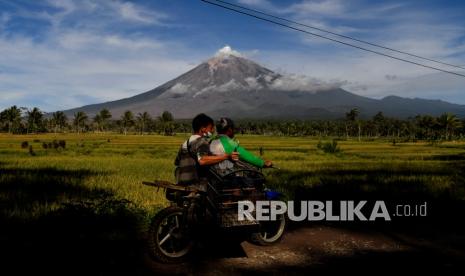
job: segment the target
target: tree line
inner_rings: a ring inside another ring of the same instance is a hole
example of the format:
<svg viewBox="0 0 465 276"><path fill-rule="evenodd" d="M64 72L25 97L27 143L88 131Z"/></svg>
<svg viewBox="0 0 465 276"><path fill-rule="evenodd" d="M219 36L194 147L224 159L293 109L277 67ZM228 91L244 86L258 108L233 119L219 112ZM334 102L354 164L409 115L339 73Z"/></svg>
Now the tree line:
<svg viewBox="0 0 465 276"><path fill-rule="evenodd" d="M237 120L238 133L247 134L297 136L341 137L361 139L384 137L396 137L411 140L451 140L465 138L465 120L458 118L455 114L445 113L437 117L426 115L420 115L406 119L387 118L381 111L369 119L361 119L359 109L355 108L348 111L343 118L335 120ZM125 134L129 133L146 134L156 133L166 135L173 135L177 133L189 133L191 129L190 120L175 120L173 116L169 111L164 111L154 119L147 111L135 114L129 110L124 112L120 117L114 118L108 109L103 109L91 118L85 112L79 111L69 118L63 111L58 111L47 116L37 107L30 109L13 106L0 112L0 131L15 134L73 132L77 133L90 132L115 132Z"/></svg>
<svg viewBox="0 0 465 276"><path fill-rule="evenodd" d="M95 116L91 117L82 111L75 112L72 117L68 117L63 111L57 111L47 116L37 107L30 109L13 106L0 112L0 131L14 134L47 133L74 132L79 134L85 132L117 132L125 134L129 132L142 134L147 133L158 133L166 135L170 135L174 134L175 129L179 131L188 132L190 128L184 129L179 127L172 114L167 111L162 112L160 116L153 118L148 112L144 112L135 114L129 110L124 112L119 118L114 118L108 109L101 109Z"/></svg>

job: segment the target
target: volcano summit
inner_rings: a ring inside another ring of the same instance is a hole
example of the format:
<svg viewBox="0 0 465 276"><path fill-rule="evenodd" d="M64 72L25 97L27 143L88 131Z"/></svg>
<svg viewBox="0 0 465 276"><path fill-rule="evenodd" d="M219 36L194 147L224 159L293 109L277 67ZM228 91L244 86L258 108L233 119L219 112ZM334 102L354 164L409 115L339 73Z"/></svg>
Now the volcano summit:
<svg viewBox="0 0 465 276"><path fill-rule="evenodd" d="M95 114L104 108L109 109L115 117L119 117L124 111L129 110L135 113L146 111L155 116L166 110L171 112L177 118L191 118L201 111L213 116L230 116L235 118L274 119L324 119L341 118L349 109L358 108L362 117L372 116L381 110L386 116L404 118L421 114L428 114L436 116L448 111L462 117L465 117L465 106L453 104L438 100L414 99L391 96L378 100L353 94L341 88L336 84L327 83L314 78L302 76L284 76L262 66L246 58L226 45L212 57L186 73L151 90L131 97L119 100L85 106L65 111L69 116L78 111L83 111L91 115Z"/></svg>

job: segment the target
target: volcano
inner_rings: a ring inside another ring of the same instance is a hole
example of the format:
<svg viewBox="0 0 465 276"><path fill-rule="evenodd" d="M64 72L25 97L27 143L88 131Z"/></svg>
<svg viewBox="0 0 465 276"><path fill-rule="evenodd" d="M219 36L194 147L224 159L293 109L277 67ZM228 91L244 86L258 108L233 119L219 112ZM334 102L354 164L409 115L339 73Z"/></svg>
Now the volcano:
<svg viewBox="0 0 465 276"><path fill-rule="evenodd" d="M102 103L89 105L64 111L72 116L74 112L83 111L90 115L94 115L102 109L107 107L114 117L119 117L127 110L137 113L146 111L153 116L160 115L164 110L169 111L177 118L191 118L201 112L214 116L228 116L234 118L265 119L329 119L342 118L351 108L358 108L362 117L372 116L381 110L388 117L405 118L420 114L439 115L445 112L450 112L465 118L465 106L450 103L439 100L413 99L394 96L389 96L379 100L357 95L340 88L337 84L328 83L314 78L302 76L284 76L262 66L248 59L226 46L214 56L186 73L151 90L128 98Z"/></svg>

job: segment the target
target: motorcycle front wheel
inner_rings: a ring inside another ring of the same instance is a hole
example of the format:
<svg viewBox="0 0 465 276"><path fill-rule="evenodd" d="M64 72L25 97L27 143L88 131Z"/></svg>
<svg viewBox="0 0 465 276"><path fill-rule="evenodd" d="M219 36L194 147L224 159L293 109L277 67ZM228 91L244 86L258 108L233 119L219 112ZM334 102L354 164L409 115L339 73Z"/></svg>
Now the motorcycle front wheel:
<svg viewBox="0 0 465 276"><path fill-rule="evenodd" d="M249 242L258 245L265 246L274 244L280 241L284 234L286 226L286 219L285 215L279 215L275 221L260 221L260 229L257 233L252 233L249 238Z"/></svg>

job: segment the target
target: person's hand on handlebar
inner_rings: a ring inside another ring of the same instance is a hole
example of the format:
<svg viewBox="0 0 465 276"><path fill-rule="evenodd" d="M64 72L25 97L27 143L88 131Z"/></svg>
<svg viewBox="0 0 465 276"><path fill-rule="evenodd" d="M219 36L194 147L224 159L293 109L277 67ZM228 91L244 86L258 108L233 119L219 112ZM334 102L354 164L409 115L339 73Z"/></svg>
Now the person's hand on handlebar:
<svg viewBox="0 0 465 276"><path fill-rule="evenodd" d="M229 159L233 161L239 161L239 152L235 152L237 151L233 152L229 155Z"/></svg>

